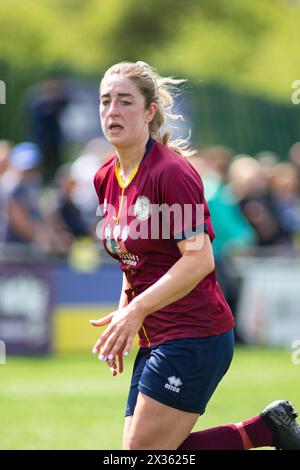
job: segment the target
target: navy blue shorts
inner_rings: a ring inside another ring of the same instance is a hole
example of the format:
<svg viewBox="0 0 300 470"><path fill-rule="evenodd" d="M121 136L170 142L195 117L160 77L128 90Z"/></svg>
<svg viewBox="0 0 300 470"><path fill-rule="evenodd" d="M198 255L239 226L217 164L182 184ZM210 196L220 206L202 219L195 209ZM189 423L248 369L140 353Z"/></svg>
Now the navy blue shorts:
<svg viewBox="0 0 300 470"><path fill-rule="evenodd" d="M133 416L139 391L163 404L188 412L203 414L210 398L229 367L233 357L234 339L233 329L220 335L198 338L188 338L172 340L151 348L140 348L136 357L126 409L126 416Z"/></svg>

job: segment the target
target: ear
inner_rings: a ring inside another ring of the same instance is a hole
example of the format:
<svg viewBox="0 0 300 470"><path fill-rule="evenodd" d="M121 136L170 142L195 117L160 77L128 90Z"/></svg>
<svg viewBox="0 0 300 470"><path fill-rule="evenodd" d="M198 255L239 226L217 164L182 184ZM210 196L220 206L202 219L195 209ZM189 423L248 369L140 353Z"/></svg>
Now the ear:
<svg viewBox="0 0 300 470"><path fill-rule="evenodd" d="M153 103L155 102L151 103L146 111L146 113L145 117L146 123L150 123L153 119L157 111L158 107L157 103Z"/></svg>

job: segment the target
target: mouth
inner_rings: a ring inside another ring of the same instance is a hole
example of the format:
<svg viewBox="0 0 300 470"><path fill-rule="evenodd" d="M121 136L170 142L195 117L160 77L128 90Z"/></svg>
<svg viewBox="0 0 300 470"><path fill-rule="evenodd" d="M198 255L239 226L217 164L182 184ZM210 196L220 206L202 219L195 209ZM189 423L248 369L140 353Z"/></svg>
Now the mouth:
<svg viewBox="0 0 300 470"><path fill-rule="evenodd" d="M117 133L123 130L123 126L119 125L121 124L115 123L111 123L108 128L111 133Z"/></svg>

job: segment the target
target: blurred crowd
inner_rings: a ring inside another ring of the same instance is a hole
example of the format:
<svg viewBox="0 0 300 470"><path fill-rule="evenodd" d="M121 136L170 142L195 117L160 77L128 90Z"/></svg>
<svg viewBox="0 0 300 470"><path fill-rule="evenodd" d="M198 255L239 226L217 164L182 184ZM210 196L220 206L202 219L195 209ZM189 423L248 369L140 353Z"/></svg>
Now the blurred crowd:
<svg viewBox="0 0 300 470"><path fill-rule="evenodd" d="M113 151L104 139L98 137L88 142L75 160L59 165L50 181L42 175L48 174L44 167L47 163L39 146L32 142L23 142L13 146L9 141L0 140L0 257L8 253L10 258L18 259L19 252L66 260L80 269L93 270L105 255L104 251L100 252L101 244L96 238L96 228L99 218L96 213L98 203L93 184L93 179L96 172ZM262 256L266 255L295 256L300 250L300 141L293 145L284 161L273 153L264 151L256 155L235 155L230 149L220 146L203 148L189 158L190 162L200 174L204 184L205 194L210 210L216 237L213 244L218 279L231 308L235 311L239 288L232 261L236 256ZM83 240L89 240L90 245L82 244Z"/></svg>
<svg viewBox="0 0 300 470"><path fill-rule="evenodd" d="M190 159L191 164L197 169L203 180L206 197L210 210L214 228L217 235L213 244L216 266L217 277L227 300L235 313L237 305L240 285L239 274L236 270L234 260L240 256L255 256L262 260L266 256L276 256L293 257L300 253L300 141L291 147L287 157L284 161L277 155L268 151L261 152L254 156L242 154L236 155L228 148L216 146L203 149Z"/></svg>
<svg viewBox="0 0 300 470"><path fill-rule="evenodd" d="M220 258L229 253L249 246L265 248L265 253L269 248L284 255L295 254L300 247L300 142L296 142L291 148L284 160L277 155L269 151L263 151L254 156L243 154L236 155L228 148L215 146L203 149L189 160L198 171L203 179L206 197L209 205L215 230L218 235L214 243L215 255Z"/></svg>
<svg viewBox="0 0 300 470"><path fill-rule="evenodd" d="M285 255L294 254L300 245L300 141L292 146L285 161L281 161L278 156L270 152L262 152L255 156L245 155L236 155L229 149L219 146L205 148L197 152L190 160L203 179L206 198L210 207L213 223L217 236L214 242L215 257L220 260L233 252L255 247L275 248ZM0 141L0 243L7 244L36 245L41 250L59 255L67 255L74 240L81 237L95 237L97 199L93 187L93 178L97 170L112 152L112 148L100 137L88 142L74 161L60 165L56 170L53 178L46 182L42 175L45 162L40 147L34 142L23 142L14 146L8 141Z"/></svg>
<svg viewBox="0 0 300 470"><path fill-rule="evenodd" d="M66 163L61 117L64 110L72 100L72 89L64 80L52 77L32 87L26 92L23 105L26 117L28 141L16 145L4 140L0 141L0 255L10 247L21 247L52 255L63 257L69 256L75 241L84 238L95 239L97 220L96 209L98 203L93 185L93 179L97 170L113 150L103 138L91 139L73 160ZM224 272L233 253L259 249L261 254L270 250L293 256L300 246L300 142L296 142L286 155L279 156L267 150L256 155L236 155L230 149L220 146L202 148L190 158L190 162L202 177L216 235L213 247L220 273Z"/></svg>
<svg viewBox="0 0 300 470"><path fill-rule="evenodd" d="M43 167L44 163L42 151L36 143L30 142L23 142L14 146L8 141L0 140L0 243L3 252L9 248L33 250L55 256L64 257L69 254L75 240L84 237L95 238L97 219L96 211L98 203L93 184L94 175L101 165L107 158L111 150L108 144L101 138L96 138L88 142L78 157L69 163L64 163L57 168L52 179L45 183Z"/></svg>

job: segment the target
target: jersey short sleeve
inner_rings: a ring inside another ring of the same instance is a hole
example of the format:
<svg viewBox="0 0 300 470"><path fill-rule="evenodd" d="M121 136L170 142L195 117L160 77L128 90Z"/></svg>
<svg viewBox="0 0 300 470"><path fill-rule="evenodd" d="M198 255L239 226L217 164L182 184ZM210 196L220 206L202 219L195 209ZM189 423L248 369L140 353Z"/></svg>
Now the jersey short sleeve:
<svg viewBox="0 0 300 470"><path fill-rule="evenodd" d="M168 165L160 175L159 188L159 194L160 204L166 209L162 210L162 217L166 219L169 227L170 235L174 240L179 241L186 239L196 234L204 232L207 233L212 241L215 236L208 207L204 195L204 190L202 181L199 175L193 167L182 157L178 155L178 162L173 162Z"/></svg>
<svg viewBox="0 0 300 470"><path fill-rule="evenodd" d="M103 204L103 194L101 182L101 177L99 173L100 172L97 172L94 178L94 185L96 193L98 197L98 200L100 205Z"/></svg>

